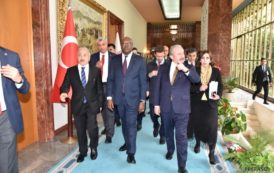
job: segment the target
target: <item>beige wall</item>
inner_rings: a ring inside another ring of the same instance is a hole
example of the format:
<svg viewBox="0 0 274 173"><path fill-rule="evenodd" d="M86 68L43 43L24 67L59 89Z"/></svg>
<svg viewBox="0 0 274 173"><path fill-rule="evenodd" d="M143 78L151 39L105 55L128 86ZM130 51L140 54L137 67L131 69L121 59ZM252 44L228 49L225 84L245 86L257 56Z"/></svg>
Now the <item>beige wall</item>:
<svg viewBox="0 0 274 173"><path fill-rule="evenodd" d="M124 35L127 36L131 37L133 39L134 45L139 51L143 52L144 48L146 48L147 34L146 22L144 18L140 15L136 8L133 6L129 0L96 0L96 3L97 2L111 12L124 21Z"/></svg>

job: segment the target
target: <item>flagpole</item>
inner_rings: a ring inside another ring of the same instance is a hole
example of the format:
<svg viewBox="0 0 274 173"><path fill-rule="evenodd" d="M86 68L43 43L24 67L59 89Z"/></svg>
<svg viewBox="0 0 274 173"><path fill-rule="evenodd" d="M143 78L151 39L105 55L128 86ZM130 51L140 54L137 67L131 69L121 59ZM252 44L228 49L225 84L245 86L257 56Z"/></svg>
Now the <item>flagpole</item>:
<svg viewBox="0 0 274 173"><path fill-rule="evenodd" d="M72 144L76 143L77 139L73 136L73 123L72 118L71 103L71 99L67 98L69 99L66 99L68 107L68 111L67 118L68 116L67 132L67 136L68 134L67 138L63 139L62 142L68 144Z"/></svg>
<svg viewBox="0 0 274 173"><path fill-rule="evenodd" d="M68 134L67 138L62 140L63 143L70 144L74 144L78 141L77 140L73 135L73 123L72 118L71 103L71 99L69 98L67 99L66 100L68 109L67 118L68 116L67 132L68 133L67 136ZM68 5L68 9L70 9L71 5L71 0L69 0Z"/></svg>

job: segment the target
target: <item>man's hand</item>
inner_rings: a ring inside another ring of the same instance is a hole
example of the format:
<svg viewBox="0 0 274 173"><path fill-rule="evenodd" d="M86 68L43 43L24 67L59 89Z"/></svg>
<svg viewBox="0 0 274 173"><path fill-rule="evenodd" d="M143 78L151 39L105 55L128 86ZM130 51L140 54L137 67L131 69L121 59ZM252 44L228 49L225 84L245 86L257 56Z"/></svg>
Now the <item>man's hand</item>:
<svg viewBox="0 0 274 173"><path fill-rule="evenodd" d="M107 101L107 106L109 110L114 111L114 105L112 99L108 100Z"/></svg>
<svg viewBox="0 0 274 173"><path fill-rule="evenodd" d="M139 113L145 112L144 111L145 105L145 101L141 101L139 104L139 111L138 109Z"/></svg>
<svg viewBox="0 0 274 173"><path fill-rule="evenodd" d="M268 84L270 85L268 86L272 87L273 86L272 82Z"/></svg>
<svg viewBox="0 0 274 173"><path fill-rule="evenodd" d="M96 66L98 68L102 68L102 62L101 61L97 61Z"/></svg>
<svg viewBox="0 0 274 173"><path fill-rule="evenodd" d="M153 71L149 73L149 77L151 78L158 75L158 70L153 70Z"/></svg>
<svg viewBox="0 0 274 173"><path fill-rule="evenodd" d="M66 98L68 98L68 94L66 93L61 93L60 98L60 99L62 102L66 102Z"/></svg>
<svg viewBox="0 0 274 173"><path fill-rule="evenodd" d="M154 106L154 114L158 116L160 116L160 111L161 113L160 109L160 106Z"/></svg>
<svg viewBox="0 0 274 173"><path fill-rule="evenodd" d="M5 66L2 66L1 70L1 74L3 74L3 76L4 76L11 79L12 80L16 83L21 83L22 81L22 77L19 72L18 69L14 68L16 67L10 66L9 64Z"/></svg>
<svg viewBox="0 0 274 173"><path fill-rule="evenodd" d="M208 87L208 85L203 85L205 84L201 85L200 90L201 91L205 91Z"/></svg>
<svg viewBox="0 0 274 173"><path fill-rule="evenodd" d="M190 70L182 63L178 63L180 64L177 64L177 69L180 71L186 72Z"/></svg>

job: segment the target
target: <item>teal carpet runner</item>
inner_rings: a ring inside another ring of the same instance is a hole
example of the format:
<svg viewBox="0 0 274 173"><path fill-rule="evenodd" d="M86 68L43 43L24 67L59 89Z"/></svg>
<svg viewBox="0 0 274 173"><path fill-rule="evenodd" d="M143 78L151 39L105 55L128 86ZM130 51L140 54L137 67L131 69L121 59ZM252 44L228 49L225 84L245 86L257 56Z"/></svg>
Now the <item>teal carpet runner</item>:
<svg viewBox="0 0 274 173"><path fill-rule="evenodd" d="M152 136L153 125L148 115L143 118L143 129L137 133L137 151L135 156L136 160L136 164L128 164L126 160L127 157L126 152L119 152L118 149L124 142L121 127L115 129L115 133L111 144L104 144L105 136L101 136L99 141L100 141L98 148L98 156L96 160L91 160L88 152L88 155L82 163L77 163L76 158L78 151L77 147L68 155L48 171L51 173L70 173L68 172L77 173L177 173L178 171L176 151L172 160L166 160L165 155L167 150L166 145L159 145L159 137L155 138ZM187 169L189 173L232 173L234 172L229 162L224 160L223 157L224 150L219 140L216 149L215 157L217 163L214 165L210 165L208 159L208 150L206 146L202 146L200 154L194 154L193 149L195 143L194 139L188 142L188 150Z"/></svg>

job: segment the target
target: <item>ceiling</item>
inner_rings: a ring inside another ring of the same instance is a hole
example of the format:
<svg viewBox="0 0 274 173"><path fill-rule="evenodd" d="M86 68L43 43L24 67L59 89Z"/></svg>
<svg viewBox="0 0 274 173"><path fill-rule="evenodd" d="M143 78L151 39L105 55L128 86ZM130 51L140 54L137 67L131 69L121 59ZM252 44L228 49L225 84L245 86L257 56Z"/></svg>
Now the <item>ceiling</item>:
<svg viewBox="0 0 274 173"><path fill-rule="evenodd" d="M182 0L182 15L181 20L165 20L162 13L158 0L130 0L131 2L147 22L153 23L174 22L179 22L177 21L184 22L189 22L200 21L201 17L202 7L204 0ZM233 0L232 8L234 9L244 1L245 0Z"/></svg>

